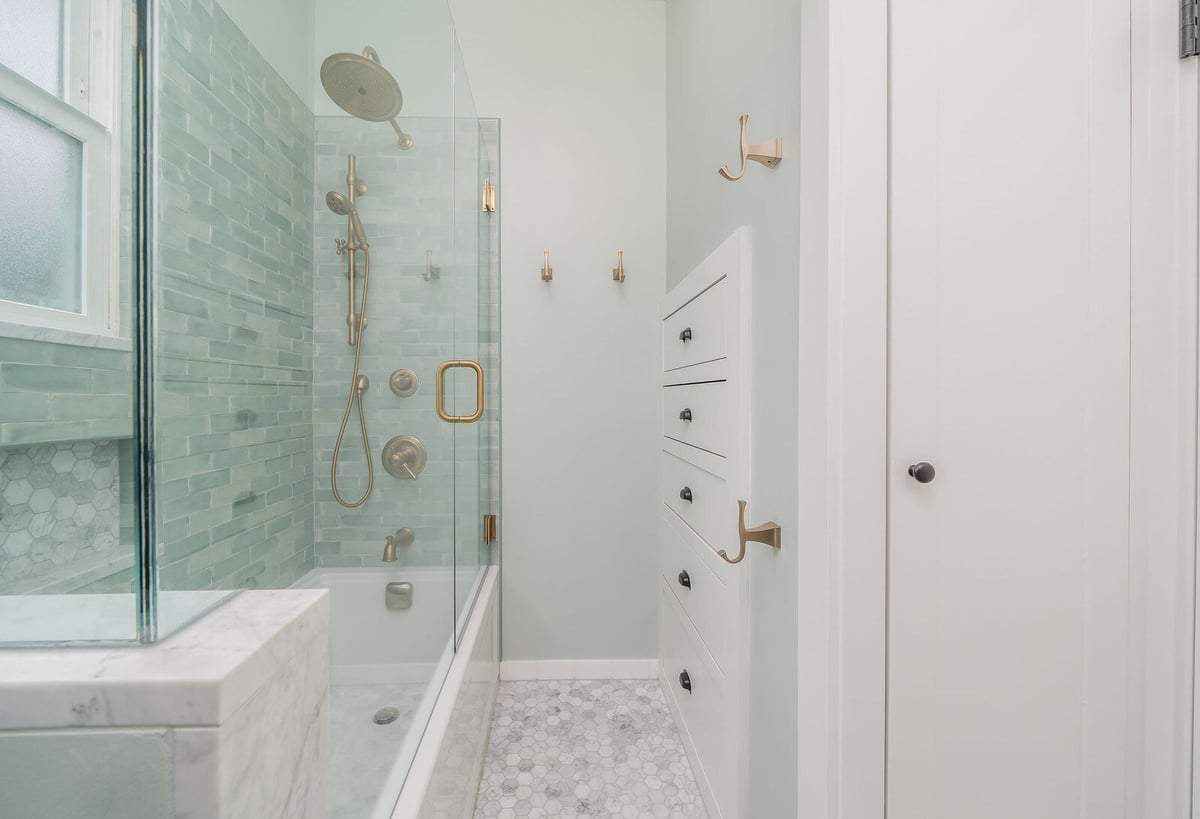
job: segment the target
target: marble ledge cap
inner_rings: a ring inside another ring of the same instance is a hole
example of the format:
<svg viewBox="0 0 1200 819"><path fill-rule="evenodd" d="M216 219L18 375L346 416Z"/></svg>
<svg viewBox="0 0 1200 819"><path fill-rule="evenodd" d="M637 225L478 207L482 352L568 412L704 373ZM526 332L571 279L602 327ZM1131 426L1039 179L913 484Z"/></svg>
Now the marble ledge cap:
<svg viewBox="0 0 1200 819"><path fill-rule="evenodd" d="M219 726L276 673L296 673L296 658L323 664L323 669L298 669L328 675L329 599L325 589L286 589L243 592L157 645L84 648L0 650L0 730L59 728L152 726Z"/></svg>

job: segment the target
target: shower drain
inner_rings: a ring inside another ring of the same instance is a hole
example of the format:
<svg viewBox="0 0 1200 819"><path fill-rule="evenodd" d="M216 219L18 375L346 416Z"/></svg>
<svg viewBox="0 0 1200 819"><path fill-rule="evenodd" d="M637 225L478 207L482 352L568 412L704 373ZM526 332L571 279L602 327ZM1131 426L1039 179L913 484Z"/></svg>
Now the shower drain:
<svg viewBox="0 0 1200 819"><path fill-rule="evenodd" d="M383 725L389 724L395 721L399 715L398 709L391 707L386 707L377 711L372 719L376 724Z"/></svg>

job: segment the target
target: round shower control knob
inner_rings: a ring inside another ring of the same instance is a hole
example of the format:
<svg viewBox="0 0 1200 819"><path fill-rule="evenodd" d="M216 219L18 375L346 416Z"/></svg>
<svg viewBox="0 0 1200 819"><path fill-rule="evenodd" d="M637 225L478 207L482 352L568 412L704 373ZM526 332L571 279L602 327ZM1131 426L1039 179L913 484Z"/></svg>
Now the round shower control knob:
<svg viewBox="0 0 1200 819"><path fill-rule="evenodd" d="M927 462L919 462L908 467L908 474L919 483L924 484L932 483L936 475L936 471L933 465Z"/></svg>
<svg viewBox="0 0 1200 819"><path fill-rule="evenodd" d="M419 379L417 375L412 369L406 368L401 368L393 372L389 380L389 385L392 392L399 397L409 397L416 393L419 388Z"/></svg>
<svg viewBox="0 0 1200 819"><path fill-rule="evenodd" d="M384 468L393 478L415 480L424 468L426 463L426 450L420 440L413 436L403 435L395 437L388 441L383 450L381 461Z"/></svg>

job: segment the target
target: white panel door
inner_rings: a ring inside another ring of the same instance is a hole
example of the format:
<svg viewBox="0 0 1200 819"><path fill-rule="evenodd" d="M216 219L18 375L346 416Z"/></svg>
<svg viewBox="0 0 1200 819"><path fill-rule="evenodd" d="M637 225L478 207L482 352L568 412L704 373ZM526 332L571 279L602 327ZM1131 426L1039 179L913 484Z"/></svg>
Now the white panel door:
<svg viewBox="0 0 1200 819"><path fill-rule="evenodd" d="M1051 819L1123 817L1124 793L1128 567L1130 195L1130 0L891 0L889 606L887 786L889 819ZM935 466L935 480L921 484L907 473L919 461Z"/></svg>

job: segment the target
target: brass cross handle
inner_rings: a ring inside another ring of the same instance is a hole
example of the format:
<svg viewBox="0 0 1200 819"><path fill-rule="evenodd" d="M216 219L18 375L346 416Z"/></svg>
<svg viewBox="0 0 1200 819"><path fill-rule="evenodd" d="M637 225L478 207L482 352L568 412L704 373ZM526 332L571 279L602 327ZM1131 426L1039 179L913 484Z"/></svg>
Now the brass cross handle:
<svg viewBox="0 0 1200 819"><path fill-rule="evenodd" d="M736 558L730 558L724 549L718 551L719 556L729 564L736 564L742 561L746 554L748 541L752 541L765 544L777 549L781 548L781 526L773 521L748 529L745 523L745 510L748 502L739 499L739 524L740 550Z"/></svg>

